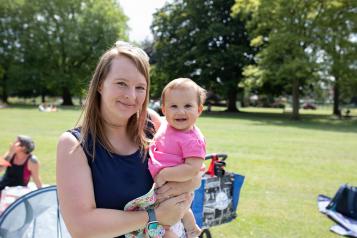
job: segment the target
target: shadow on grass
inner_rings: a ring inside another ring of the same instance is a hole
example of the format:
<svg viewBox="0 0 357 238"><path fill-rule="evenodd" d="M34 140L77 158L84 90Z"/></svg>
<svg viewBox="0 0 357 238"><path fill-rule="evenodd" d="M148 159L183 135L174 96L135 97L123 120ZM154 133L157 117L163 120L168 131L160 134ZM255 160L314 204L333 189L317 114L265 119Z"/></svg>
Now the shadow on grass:
<svg viewBox="0 0 357 238"><path fill-rule="evenodd" d="M357 133L357 118L355 117L338 119L333 117L330 115L318 115L320 114L308 115L304 114L300 115L300 120L291 120L291 114L286 113L282 113L256 112L244 112L232 113L226 112L221 111L221 112L205 112L201 115L208 118L231 119L237 119L251 121L255 122L258 126L263 124L267 125L271 125L289 127L295 127L304 129L308 129L329 131L349 133Z"/></svg>

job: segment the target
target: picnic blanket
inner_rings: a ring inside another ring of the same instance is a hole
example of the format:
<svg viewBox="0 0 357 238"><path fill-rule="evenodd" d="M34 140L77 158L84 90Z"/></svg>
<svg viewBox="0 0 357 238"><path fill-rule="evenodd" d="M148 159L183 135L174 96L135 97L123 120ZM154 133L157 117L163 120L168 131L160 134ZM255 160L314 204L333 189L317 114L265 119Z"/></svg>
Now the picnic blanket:
<svg viewBox="0 0 357 238"><path fill-rule="evenodd" d="M320 212L324 214L329 218L338 224L331 226L330 231L340 235L352 237L356 237L357 238L357 220L355 220L345 216L338 212L327 209L326 210L327 205L331 202L331 198L327 196L320 194L317 199L318 207Z"/></svg>

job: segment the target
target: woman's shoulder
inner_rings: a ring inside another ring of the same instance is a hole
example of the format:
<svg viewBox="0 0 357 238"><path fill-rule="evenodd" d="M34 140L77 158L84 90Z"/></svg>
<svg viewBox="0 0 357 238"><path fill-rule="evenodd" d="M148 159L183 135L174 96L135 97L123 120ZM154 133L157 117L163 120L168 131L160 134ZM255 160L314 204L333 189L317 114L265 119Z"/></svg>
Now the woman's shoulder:
<svg viewBox="0 0 357 238"><path fill-rule="evenodd" d="M78 144L79 139L80 138L76 136L78 135L78 136L80 135L80 131L74 130L76 129L73 129L66 131L61 134L59 138L57 147L60 148L66 148L71 147Z"/></svg>
<svg viewBox="0 0 357 238"><path fill-rule="evenodd" d="M80 145L79 141L71 132L67 131L63 133L62 134L59 138L57 146L57 160L60 161L73 161L71 160L67 160L70 158L81 157L85 158L85 154L83 149Z"/></svg>
<svg viewBox="0 0 357 238"><path fill-rule="evenodd" d="M34 163L38 163L38 159L36 155L31 154L29 158L29 161Z"/></svg>
<svg viewBox="0 0 357 238"><path fill-rule="evenodd" d="M78 127L70 129L63 133L63 134L68 133L72 135L79 141L81 136L81 127Z"/></svg>

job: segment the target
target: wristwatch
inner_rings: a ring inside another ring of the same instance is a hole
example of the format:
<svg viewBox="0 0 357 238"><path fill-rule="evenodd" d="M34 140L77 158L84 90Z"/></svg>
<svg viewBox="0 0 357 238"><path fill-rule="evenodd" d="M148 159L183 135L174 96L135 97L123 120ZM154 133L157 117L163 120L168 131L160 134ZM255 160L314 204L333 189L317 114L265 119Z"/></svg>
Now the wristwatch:
<svg viewBox="0 0 357 238"><path fill-rule="evenodd" d="M159 233L160 233L159 224L157 220L156 215L154 209L155 208L149 208L145 211L147 211L149 218L149 222L147 224L146 228L148 236L153 238L154 237L158 237Z"/></svg>

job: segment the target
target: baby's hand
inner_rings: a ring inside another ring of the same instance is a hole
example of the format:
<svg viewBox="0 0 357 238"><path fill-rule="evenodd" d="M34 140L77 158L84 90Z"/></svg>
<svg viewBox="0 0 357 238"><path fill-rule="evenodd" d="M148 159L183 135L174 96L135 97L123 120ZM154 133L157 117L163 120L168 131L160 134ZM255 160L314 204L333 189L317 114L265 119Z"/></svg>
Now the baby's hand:
<svg viewBox="0 0 357 238"><path fill-rule="evenodd" d="M166 182L164 178L162 177L164 177L162 173L160 171L159 175L158 173L154 179L155 184L156 182L156 188L158 188L165 184Z"/></svg>

